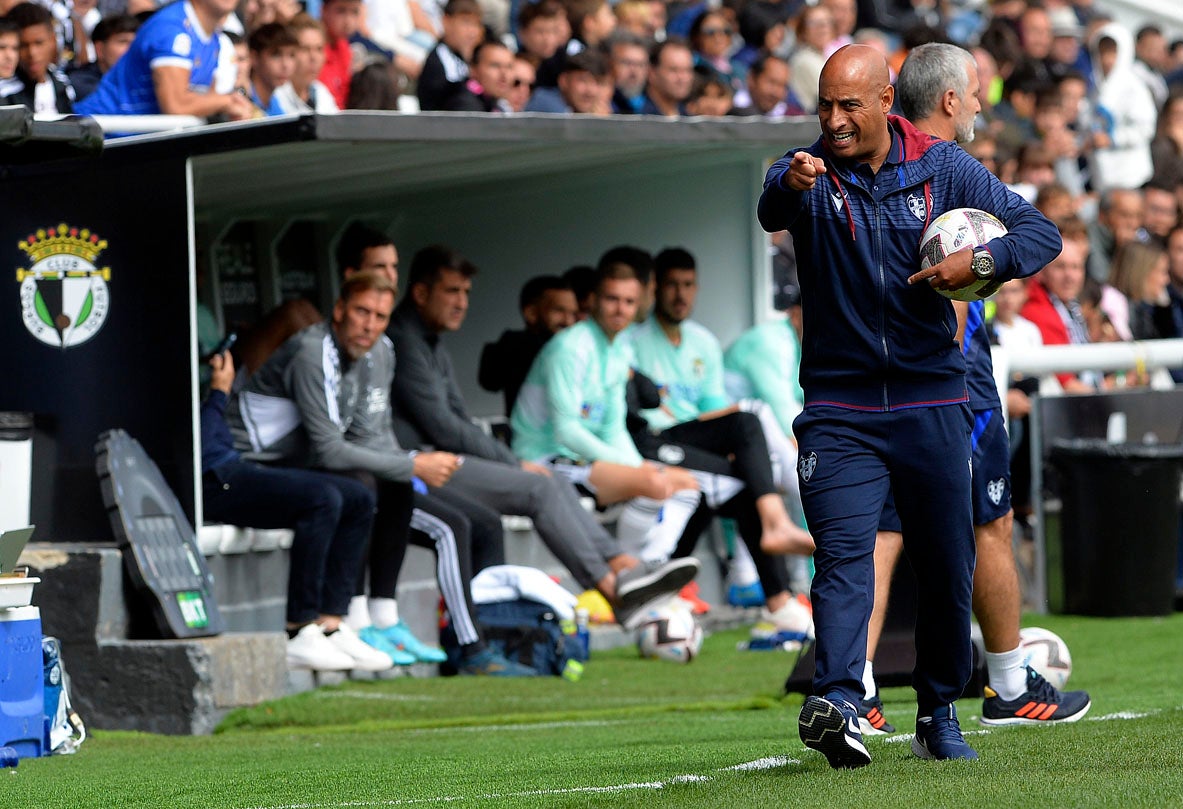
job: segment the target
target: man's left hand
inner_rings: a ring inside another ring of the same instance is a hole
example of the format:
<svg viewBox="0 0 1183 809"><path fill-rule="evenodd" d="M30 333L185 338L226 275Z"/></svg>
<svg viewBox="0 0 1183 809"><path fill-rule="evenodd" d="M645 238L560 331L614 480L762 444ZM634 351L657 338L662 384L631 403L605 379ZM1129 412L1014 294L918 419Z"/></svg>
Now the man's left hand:
<svg viewBox="0 0 1183 809"><path fill-rule="evenodd" d="M971 268L973 253L972 248L966 248L953 253L940 262L916 273L909 277L908 284L914 284L926 281L935 289L953 291L968 286L977 279Z"/></svg>

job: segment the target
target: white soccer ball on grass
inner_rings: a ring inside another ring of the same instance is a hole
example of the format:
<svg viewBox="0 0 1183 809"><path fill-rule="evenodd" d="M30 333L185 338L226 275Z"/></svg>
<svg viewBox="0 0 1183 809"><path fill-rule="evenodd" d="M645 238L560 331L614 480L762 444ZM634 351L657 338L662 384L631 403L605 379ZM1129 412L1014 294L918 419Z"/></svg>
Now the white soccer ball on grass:
<svg viewBox="0 0 1183 809"><path fill-rule="evenodd" d="M687 664L699 654L703 640L703 630L687 605L679 599L671 597L654 605L647 610L637 631L637 646L642 657Z"/></svg>

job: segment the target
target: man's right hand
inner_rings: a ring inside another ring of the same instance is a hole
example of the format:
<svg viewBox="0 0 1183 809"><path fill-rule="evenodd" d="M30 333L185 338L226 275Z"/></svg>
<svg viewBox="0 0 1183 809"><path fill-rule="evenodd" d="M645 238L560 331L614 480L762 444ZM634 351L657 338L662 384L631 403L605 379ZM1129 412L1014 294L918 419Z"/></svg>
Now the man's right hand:
<svg viewBox="0 0 1183 809"><path fill-rule="evenodd" d="M413 461L413 475L419 478L430 487L442 487L447 483L461 464L460 456L446 452L422 452L415 455Z"/></svg>
<svg viewBox="0 0 1183 809"><path fill-rule="evenodd" d="M782 176L783 184L795 191L807 191L812 189L818 177L825 174L827 170L822 159L811 155L804 151L798 151L794 155L788 168Z"/></svg>

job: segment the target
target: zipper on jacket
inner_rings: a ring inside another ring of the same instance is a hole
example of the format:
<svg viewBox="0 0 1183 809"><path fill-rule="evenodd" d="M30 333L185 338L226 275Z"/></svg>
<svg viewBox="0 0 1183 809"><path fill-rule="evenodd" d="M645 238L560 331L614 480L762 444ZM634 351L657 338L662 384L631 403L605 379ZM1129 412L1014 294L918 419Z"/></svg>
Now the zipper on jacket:
<svg viewBox="0 0 1183 809"><path fill-rule="evenodd" d="M887 287L886 274L883 266L882 249L882 236L880 228L881 208L879 200L871 193L874 216L874 253L879 277L878 324L884 363L884 377L882 402L884 411L890 410L886 372L890 360L888 343L886 337L886 317L885 313L886 305Z"/></svg>

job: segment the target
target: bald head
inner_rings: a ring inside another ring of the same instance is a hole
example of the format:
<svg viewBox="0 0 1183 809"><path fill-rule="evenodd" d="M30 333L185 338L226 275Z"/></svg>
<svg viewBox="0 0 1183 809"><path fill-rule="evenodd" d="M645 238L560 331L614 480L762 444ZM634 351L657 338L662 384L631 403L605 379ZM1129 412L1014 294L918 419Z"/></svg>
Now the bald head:
<svg viewBox="0 0 1183 809"><path fill-rule="evenodd" d="M825 146L836 157L870 164L873 170L878 170L890 150L891 139L887 117L895 97L886 60L880 51L865 45L847 45L834 53L823 67L819 84L818 114Z"/></svg>
<svg viewBox="0 0 1183 809"><path fill-rule="evenodd" d="M868 45L852 44L844 46L837 51L826 61L821 74L820 84L823 88L828 80L833 81L840 79L856 80L860 79L877 88L890 84L890 73L887 61L882 52Z"/></svg>

